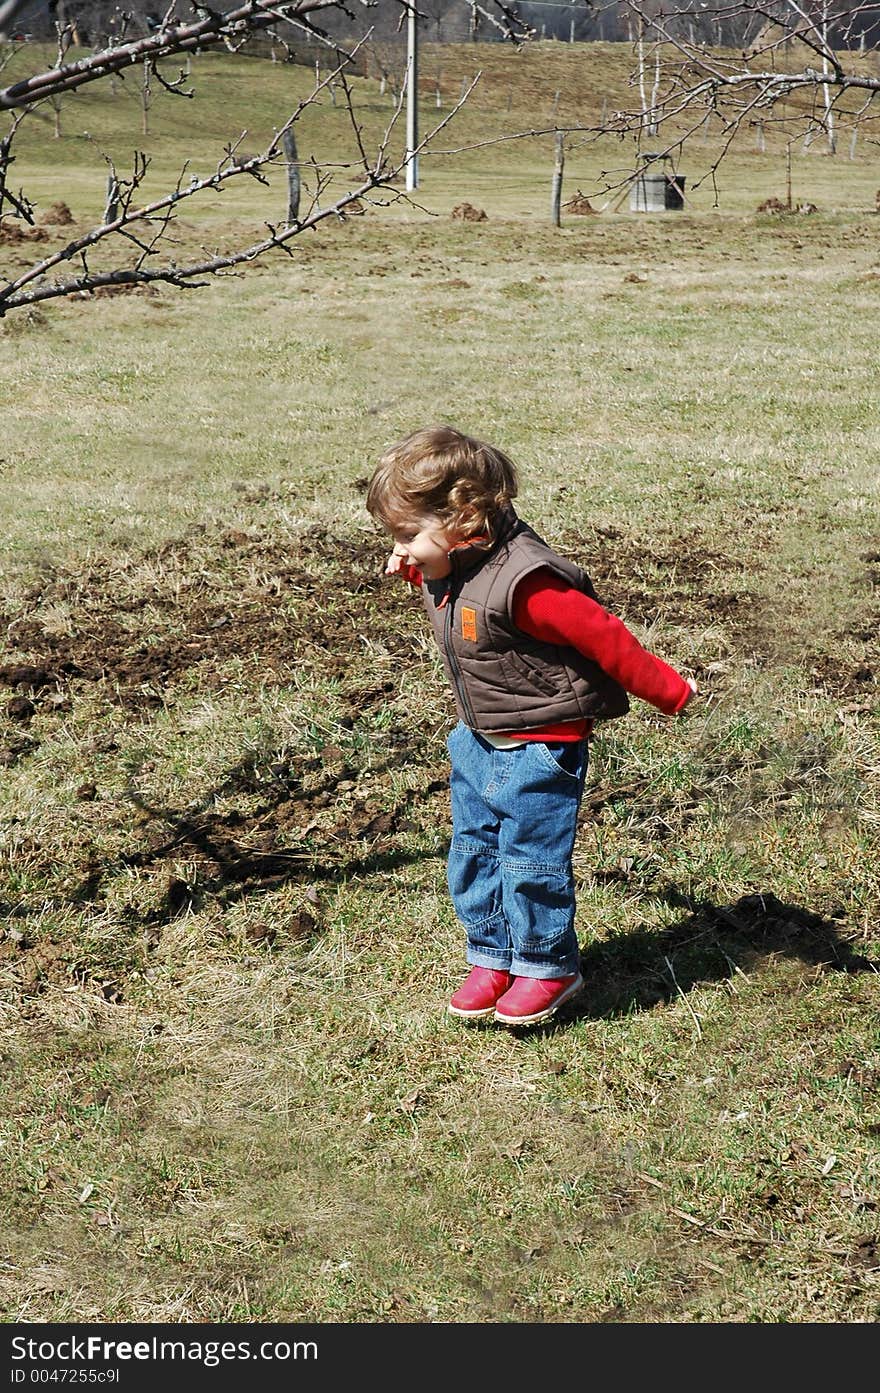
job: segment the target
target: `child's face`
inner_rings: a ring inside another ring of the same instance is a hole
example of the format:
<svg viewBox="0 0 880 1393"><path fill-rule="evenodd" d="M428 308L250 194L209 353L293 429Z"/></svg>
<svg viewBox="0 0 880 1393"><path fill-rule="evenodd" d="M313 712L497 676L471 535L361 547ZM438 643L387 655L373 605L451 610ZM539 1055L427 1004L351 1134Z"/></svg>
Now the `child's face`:
<svg viewBox="0 0 880 1393"><path fill-rule="evenodd" d="M436 518L421 518L408 523L398 523L391 530L394 541L392 556L418 569L425 580L431 581L445 578L451 572L450 550L456 545L457 539L449 534Z"/></svg>

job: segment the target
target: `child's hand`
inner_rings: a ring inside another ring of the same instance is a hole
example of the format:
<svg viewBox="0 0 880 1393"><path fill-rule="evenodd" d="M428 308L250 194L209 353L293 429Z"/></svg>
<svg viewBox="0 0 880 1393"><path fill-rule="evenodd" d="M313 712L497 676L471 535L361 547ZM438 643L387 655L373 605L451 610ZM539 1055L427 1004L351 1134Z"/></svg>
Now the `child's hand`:
<svg viewBox="0 0 880 1393"><path fill-rule="evenodd" d="M399 574L405 565L404 559L394 550L388 558L385 568L385 575L391 575Z"/></svg>
<svg viewBox="0 0 880 1393"><path fill-rule="evenodd" d="M395 550L388 558L385 568L385 574L389 576L397 576L415 586L422 585L422 573L415 567L411 565Z"/></svg>

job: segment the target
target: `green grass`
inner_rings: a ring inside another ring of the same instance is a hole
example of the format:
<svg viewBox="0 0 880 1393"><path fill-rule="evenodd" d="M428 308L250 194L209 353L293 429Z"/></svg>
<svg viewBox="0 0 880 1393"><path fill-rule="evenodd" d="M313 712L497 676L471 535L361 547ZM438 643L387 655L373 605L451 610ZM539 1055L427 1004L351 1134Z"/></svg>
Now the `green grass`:
<svg viewBox="0 0 880 1393"><path fill-rule="evenodd" d="M0 996L4 1185L0 1307L6 1320L872 1322L878 1318L878 907L878 517L874 383L877 258L869 163L801 157L796 178L821 212L797 219L756 215L757 194L782 190L771 162L745 153L728 167L721 212L545 220L552 156L536 144L531 155L471 154L424 167L424 212L397 207L321 228L284 257L198 290L55 304L0 325L3 670L27 661L51 672L38 691L0 693ZM523 469L522 514L591 571L600 594L662 656L699 677L701 701L677 723L642 705L597 735L575 860L587 992L552 1028L522 1036L450 1024L444 1006L463 969L463 941L445 894L446 736L452 707L416 605L380 579L384 545L363 510L363 483L383 445L418 424L446 418L509 449ZM157 179L189 149L207 167L235 123L266 131L305 73L206 59L207 111L160 97L155 109ZM24 147L20 168L82 219L99 211L103 178L64 110L63 178L50 139ZM531 88L512 54L490 52L532 123L584 53L540 45ZM271 195L240 186L204 225L244 234L271 213ZM508 121L502 77L463 118L466 135ZM310 128L321 159L341 155L340 116L325 106ZM126 148L138 126L115 127L96 94L85 126ZM486 223L458 224L448 213L463 198L488 209ZM470 51L443 58L453 94ZM626 53L615 47L602 71L621 82ZM21 695L36 706L29 720L10 713Z"/></svg>

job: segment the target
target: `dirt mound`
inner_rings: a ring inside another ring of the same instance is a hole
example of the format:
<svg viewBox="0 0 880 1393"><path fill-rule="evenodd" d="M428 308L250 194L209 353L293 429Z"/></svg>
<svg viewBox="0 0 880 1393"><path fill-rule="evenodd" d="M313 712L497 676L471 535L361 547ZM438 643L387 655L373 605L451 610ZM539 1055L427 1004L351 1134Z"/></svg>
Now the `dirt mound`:
<svg viewBox="0 0 880 1393"><path fill-rule="evenodd" d="M50 672L46 668L25 664L5 664L0 667L0 682L23 691L33 691L57 685L57 675Z"/></svg>
<svg viewBox="0 0 880 1393"><path fill-rule="evenodd" d="M0 244L17 244L27 242L40 242L48 240L48 235L41 227L21 227L16 223L5 220L0 220Z"/></svg>
<svg viewBox="0 0 880 1393"><path fill-rule="evenodd" d="M575 194L567 202L563 204L563 210L569 213L580 215L586 215L597 214L598 210L593 207L589 199L578 189Z"/></svg>
<svg viewBox="0 0 880 1393"><path fill-rule="evenodd" d="M468 202L464 202L452 208L451 217L455 220L460 220L470 222L478 222L487 220L487 215L484 210L476 207Z"/></svg>
<svg viewBox="0 0 880 1393"><path fill-rule="evenodd" d="M759 204L756 210L759 213L765 213L810 215L819 212L818 206L808 201L801 202L791 207L774 196Z"/></svg>
<svg viewBox="0 0 880 1393"><path fill-rule="evenodd" d="M13 767L37 748L39 742L33 740L25 736L13 736L0 745L0 768L6 768Z"/></svg>
<svg viewBox="0 0 880 1393"><path fill-rule="evenodd" d="M40 224L46 226L66 226L73 225L75 221L68 205L62 200L51 205L42 215L39 220Z"/></svg>

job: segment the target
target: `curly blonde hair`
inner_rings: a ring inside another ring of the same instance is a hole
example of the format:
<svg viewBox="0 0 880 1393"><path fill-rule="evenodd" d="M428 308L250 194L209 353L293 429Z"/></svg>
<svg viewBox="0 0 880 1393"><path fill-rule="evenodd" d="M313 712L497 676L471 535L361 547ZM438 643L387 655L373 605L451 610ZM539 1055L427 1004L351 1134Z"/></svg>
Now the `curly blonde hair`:
<svg viewBox="0 0 880 1393"><path fill-rule="evenodd" d="M383 453L369 483L365 505L372 516L389 530L409 521L428 517L437 519L447 531L462 538L481 535L491 542L494 538L494 523L499 512L516 496L518 488L517 468L511 459L498 449L446 425L415 430Z"/></svg>

